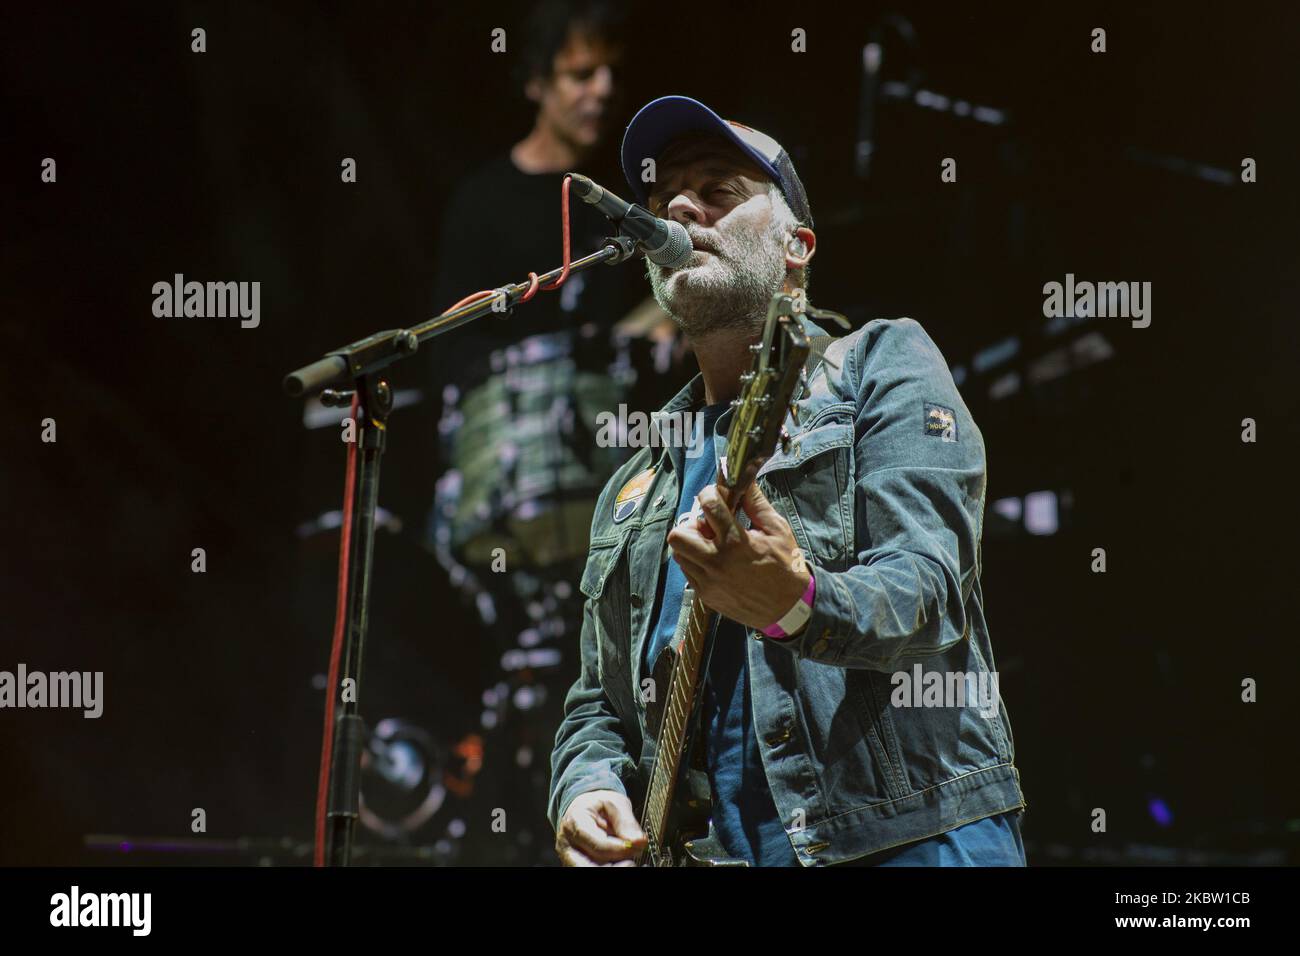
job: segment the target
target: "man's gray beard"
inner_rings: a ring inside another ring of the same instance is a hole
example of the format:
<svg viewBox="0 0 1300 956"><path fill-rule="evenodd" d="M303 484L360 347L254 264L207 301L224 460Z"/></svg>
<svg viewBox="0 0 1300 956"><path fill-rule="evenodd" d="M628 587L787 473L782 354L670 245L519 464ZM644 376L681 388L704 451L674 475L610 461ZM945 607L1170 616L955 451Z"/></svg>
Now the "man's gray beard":
<svg viewBox="0 0 1300 956"><path fill-rule="evenodd" d="M656 301L669 314L688 337L695 339L725 330L759 331L764 323L771 297L782 287L786 275L784 252L779 229L773 228L760 235L714 236L722 255L713 255L705 264L669 273L647 259L647 272ZM670 291L669 280L680 271L690 273L678 279Z"/></svg>

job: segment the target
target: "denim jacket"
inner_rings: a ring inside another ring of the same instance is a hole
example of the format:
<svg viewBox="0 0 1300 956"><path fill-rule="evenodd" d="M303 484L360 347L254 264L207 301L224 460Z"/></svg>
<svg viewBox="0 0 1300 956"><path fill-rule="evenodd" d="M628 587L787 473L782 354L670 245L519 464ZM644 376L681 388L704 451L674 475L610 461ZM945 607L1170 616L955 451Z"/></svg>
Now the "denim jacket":
<svg viewBox="0 0 1300 956"><path fill-rule="evenodd" d="M981 539L986 487L985 446L940 352L917 321L878 319L830 344L785 424L794 441L762 466L757 483L789 523L817 581L812 616L795 639L773 640L750 628L746 642L755 730L772 796L802 866L833 864L933 836L980 818L1024 807L1007 709L989 672L996 673L980 587ZM580 676L567 694L554 746L548 814L554 827L579 793L606 788L636 796L635 769L646 730L641 657L679 497L680 469L664 447L645 447L620 468L602 491L592 524L589 556L579 587L584 598ZM917 707L921 676L953 688L962 674L993 688L993 707L936 700ZM615 500L628 481L654 467L652 483L633 514L615 521ZM697 375L662 411L684 411L703 400L703 379ZM733 413L728 409L715 428L724 440ZM809 335L823 332L805 317Z"/></svg>

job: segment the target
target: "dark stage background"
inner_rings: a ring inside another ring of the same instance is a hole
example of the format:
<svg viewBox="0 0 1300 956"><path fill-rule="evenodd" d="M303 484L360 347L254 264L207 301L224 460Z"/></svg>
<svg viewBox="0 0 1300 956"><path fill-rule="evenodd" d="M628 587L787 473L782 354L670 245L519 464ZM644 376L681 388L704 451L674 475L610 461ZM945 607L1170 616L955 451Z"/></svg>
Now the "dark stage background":
<svg viewBox="0 0 1300 956"><path fill-rule="evenodd" d="M694 4L641 7L620 128L652 96L684 92L778 137L790 148L811 196L819 239L810 297L855 320L908 314L922 323L954 367L989 451L983 590L1029 809L1023 826L1031 862L1295 861L1297 846L1293 470L1295 431L1295 21L1267 8L947 5ZM257 4L59 5L1 15L3 95L3 502L0 669L104 670L105 716L89 721L72 711L0 711L0 863L111 863L142 859L87 847L87 834L190 838L191 810L206 809L209 840L310 838L330 619L336 537L295 532L339 501L344 455L334 429L304 429L301 404L280 391L284 373L364 334L430 317L438 216L457 178L524 135L532 115L488 41L492 28L519 29L524 4ZM475 618L417 539L437 473L432 402L395 412L380 501L403 525L380 536L365 716L411 715L457 739L479 714ZM889 38L886 77L1000 111L987 122L881 96L870 178L854 173L862 46L886 13L900 13L915 27L916 49ZM1151 327L1098 318L1051 333L1042 312L1044 282L1079 279L1152 282ZM174 275L262 282L262 324L154 318L151 285ZM1007 500L1038 494L1033 509L1056 502L1056 533L1029 534ZM1044 357L1071 344L1098 360L1046 378ZM397 389L422 389L419 364L393 374ZM1090 832L1091 808L1108 808L1108 833ZM343 156L358 160L358 183L339 182ZM208 53L190 53L190 29L207 29ZM420 841L448 840L449 810ZM958 182L940 182L941 158L958 159ZM1089 52L1094 26L1107 28L1108 52ZM1240 703L1245 677L1259 681L1259 703ZM57 184L39 181L45 156L58 159ZM792 28L807 29L808 53L790 52ZM1258 183L1241 183L1243 157L1258 161ZM206 548L208 572L191 573L193 547ZM40 442L44 418L57 420L58 443ZM1108 573L1090 572L1095 547L1106 548ZM280 853L169 857L240 861ZM1240 440L1244 417L1257 420L1258 442Z"/></svg>

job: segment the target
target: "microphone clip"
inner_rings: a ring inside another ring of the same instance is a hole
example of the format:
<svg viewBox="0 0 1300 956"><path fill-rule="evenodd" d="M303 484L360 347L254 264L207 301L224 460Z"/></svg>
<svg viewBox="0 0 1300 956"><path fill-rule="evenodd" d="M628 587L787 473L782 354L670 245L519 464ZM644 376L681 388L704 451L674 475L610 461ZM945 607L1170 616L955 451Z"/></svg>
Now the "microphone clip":
<svg viewBox="0 0 1300 956"><path fill-rule="evenodd" d="M620 232L619 236L605 237L604 241L607 246L613 245L618 251L617 255L606 260L606 265L620 265L638 254L637 241L632 237Z"/></svg>

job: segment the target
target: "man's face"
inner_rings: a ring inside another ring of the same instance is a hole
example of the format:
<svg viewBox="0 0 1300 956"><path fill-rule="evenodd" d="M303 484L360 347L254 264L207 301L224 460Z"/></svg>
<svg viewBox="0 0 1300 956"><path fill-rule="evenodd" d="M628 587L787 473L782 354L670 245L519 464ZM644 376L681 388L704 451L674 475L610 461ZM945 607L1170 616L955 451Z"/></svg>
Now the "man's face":
<svg viewBox="0 0 1300 956"><path fill-rule="evenodd" d="M538 102L542 119L562 138L581 148L590 148L601 138L611 113L615 94L614 73L621 61L621 52L598 39L575 33L554 60L554 71L549 81L530 84L531 91Z"/></svg>
<svg viewBox="0 0 1300 956"><path fill-rule="evenodd" d="M656 181L651 187L647 205L655 215L682 223L697 249L684 267L670 271L647 261L647 271L656 300L691 337L731 328L754 332L760 327L771 296L781 288L786 274L784 241L786 237L775 220L769 180L763 170L725 139L714 135L692 134L673 142L656 161Z"/></svg>

